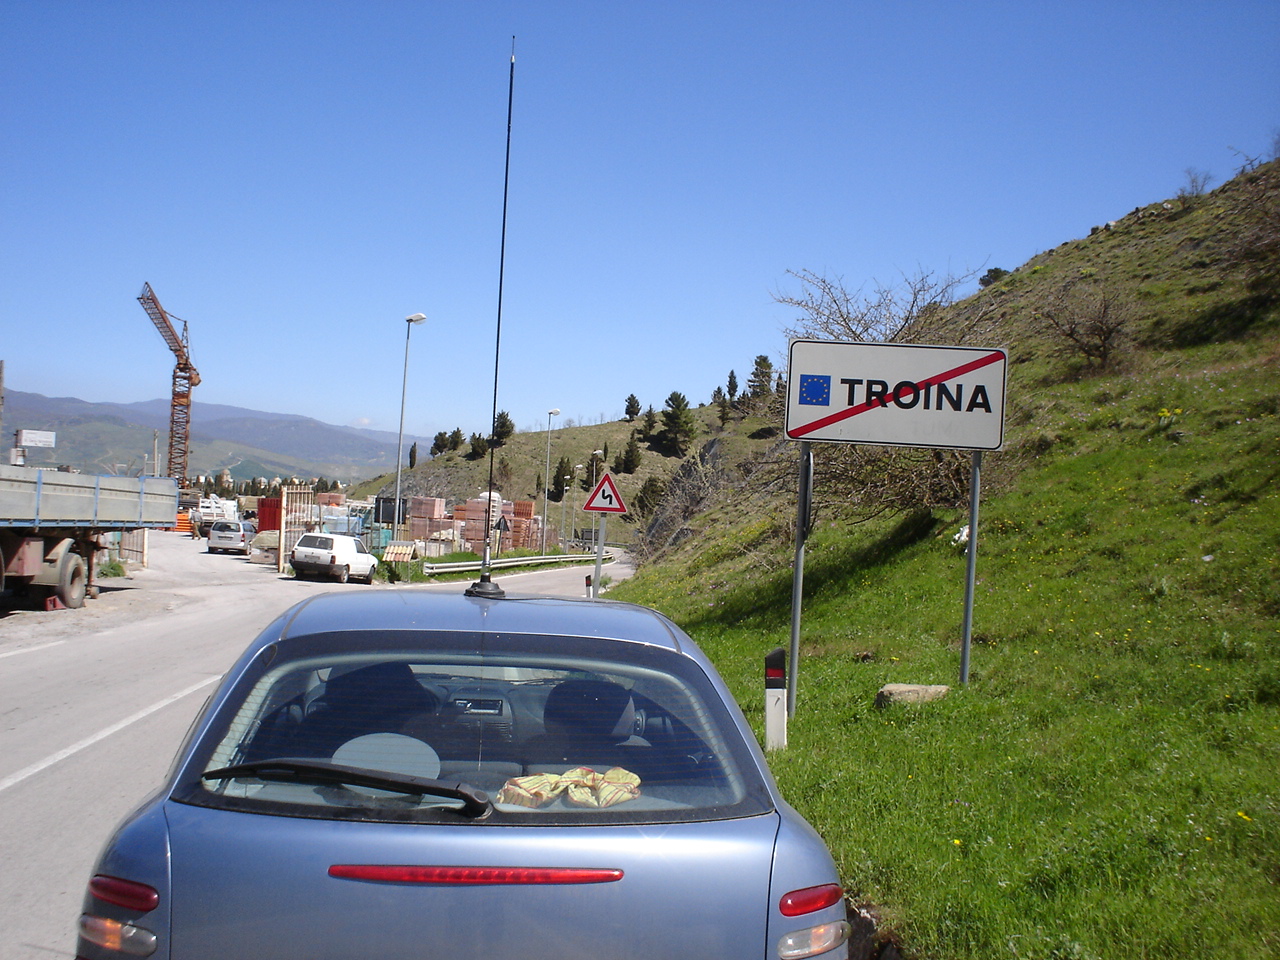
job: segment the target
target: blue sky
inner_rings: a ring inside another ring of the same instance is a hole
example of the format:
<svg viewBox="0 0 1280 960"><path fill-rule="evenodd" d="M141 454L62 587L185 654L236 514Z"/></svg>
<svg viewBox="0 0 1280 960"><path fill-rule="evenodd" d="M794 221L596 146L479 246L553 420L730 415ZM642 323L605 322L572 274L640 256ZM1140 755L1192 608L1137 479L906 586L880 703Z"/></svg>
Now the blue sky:
<svg viewBox="0 0 1280 960"><path fill-rule="evenodd" d="M203 378L195 403L223 403L393 431L398 425L406 314L427 313L410 346L406 432L486 431L491 413L511 37L517 54L498 401L521 429L545 427L552 406L580 423L620 417L629 392L658 409L673 389L703 403L733 368L743 382L757 353L784 362L783 328L796 318L773 295L800 290L786 271L809 269L856 287L918 271L1010 267L1140 205L1175 195L1191 167L1226 180L1247 156L1268 155L1280 123L1280 3L1266 2L765 2L345 2L281 0L206 3L7 0L0 8L0 344L8 388L123 403L168 396L172 358L135 298L147 280L169 312L189 322L192 355Z"/></svg>

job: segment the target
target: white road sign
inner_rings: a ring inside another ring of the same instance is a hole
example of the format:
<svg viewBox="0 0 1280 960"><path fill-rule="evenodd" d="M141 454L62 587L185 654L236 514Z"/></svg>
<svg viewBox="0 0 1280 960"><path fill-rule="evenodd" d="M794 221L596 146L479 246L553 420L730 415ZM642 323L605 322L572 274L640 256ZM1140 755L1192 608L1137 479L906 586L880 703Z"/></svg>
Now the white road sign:
<svg viewBox="0 0 1280 960"><path fill-rule="evenodd" d="M602 476L581 509L590 512L625 514L628 510L619 493L615 483L610 473L605 472Z"/></svg>
<svg viewBox="0 0 1280 960"><path fill-rule="evenodd" d="M17 445L23 447L53 448L56 444L56 433L48 431L28 430L18 430L17 435Z"/></svg>
<svg viewBox="0 0 1280 960"><path fill-rule="evenodd" d="M799 440L996 451L1003 445L1003 435L1007 355L1004 349L794 340L790 349L786 433L789 438Z"/></svg>

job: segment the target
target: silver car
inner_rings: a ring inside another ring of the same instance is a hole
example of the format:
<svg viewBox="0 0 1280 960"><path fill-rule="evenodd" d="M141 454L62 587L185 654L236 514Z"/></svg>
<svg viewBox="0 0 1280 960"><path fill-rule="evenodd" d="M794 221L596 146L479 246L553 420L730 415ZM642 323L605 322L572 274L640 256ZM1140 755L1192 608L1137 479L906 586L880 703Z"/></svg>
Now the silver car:
<svg viewBox="0 0 1280 960"><path fill-rule="evenodd" d="M837 873L823 841L779 795L749 727L709 661L677 626L653 610L624 604L538 598L473 598L412 590L314 596L285 612L252 643L204 708L162 789L123 822L100 856L85 896L77 954L91 960L143 955L165 960L342 960L519 957L523 960L696 958L706 960L845 958L850 929Z"/></svg>
<svg viewBox="0 0 1280 960"><path fill-rule="evenodd" d="M208 533L208 553L228 551L241 553L247 556L251 553L251 544L257 530L253 523L246 521L224 521L213 522Z"/></svg>

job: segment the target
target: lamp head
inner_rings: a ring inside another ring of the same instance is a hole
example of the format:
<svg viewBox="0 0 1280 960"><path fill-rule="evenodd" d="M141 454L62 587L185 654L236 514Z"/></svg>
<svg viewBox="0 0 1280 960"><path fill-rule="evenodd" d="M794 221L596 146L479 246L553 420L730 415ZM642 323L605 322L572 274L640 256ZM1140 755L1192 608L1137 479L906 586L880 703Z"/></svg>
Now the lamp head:
<svg viewBox="0 0 1280 960"><path fill-rule="evenodd" d="M553 408L548 411L548 416L557 416L561 413L559 408Z"/></svg>
<svg viewBox="0 0 1280 960"><path fill-rule="evenodd" d="M406 317L406 322L412 324L419 324L423 322L427 319L425 315L421 313L416 313Z"/></svg>

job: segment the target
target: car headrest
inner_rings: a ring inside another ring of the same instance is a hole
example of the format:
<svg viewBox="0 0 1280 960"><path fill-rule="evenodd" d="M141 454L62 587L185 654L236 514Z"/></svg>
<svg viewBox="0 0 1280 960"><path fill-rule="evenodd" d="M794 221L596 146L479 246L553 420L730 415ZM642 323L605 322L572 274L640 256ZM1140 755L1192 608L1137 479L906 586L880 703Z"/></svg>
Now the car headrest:
<svg viewBox="0 0 1280 960"><path fill-rule="evenodd" d="M635 708L630 693L623 687L613 682L590 680L569 680L559 683L549 694L544 710L544 727L548 733L618 742L627 739L631 735L635 720Z"/></svg>

